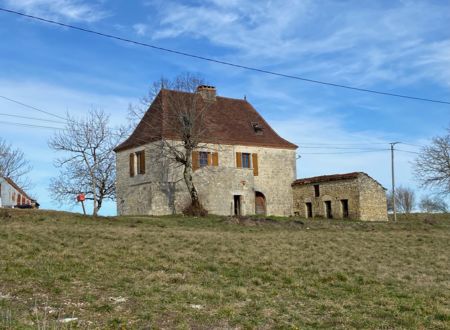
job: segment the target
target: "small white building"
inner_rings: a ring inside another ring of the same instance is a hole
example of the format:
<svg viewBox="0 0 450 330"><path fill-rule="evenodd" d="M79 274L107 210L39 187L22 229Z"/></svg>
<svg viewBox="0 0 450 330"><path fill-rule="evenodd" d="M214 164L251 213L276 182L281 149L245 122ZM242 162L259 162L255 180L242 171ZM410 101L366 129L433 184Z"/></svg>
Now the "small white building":
<svg viewBox="0 0 450 330"><path fill-rule="evenodd" d="M0 176L0 208L12 208L17 206L32 205L33 200L15 183L12 179Z"/></svg>

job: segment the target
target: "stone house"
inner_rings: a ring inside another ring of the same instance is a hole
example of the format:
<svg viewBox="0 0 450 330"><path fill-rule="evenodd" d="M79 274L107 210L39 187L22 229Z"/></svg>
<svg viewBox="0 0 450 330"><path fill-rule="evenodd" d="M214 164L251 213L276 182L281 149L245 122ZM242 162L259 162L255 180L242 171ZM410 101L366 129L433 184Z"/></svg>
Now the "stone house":
<svg viewBox="0 0 450 330"><path fill-rule="evenodd" d="M352 173L320 176L295 180L292 184L294 204L294 214L309 218L319 217L323 218L350 219L372 221L387 221L386 189L375 180L365 173L361 172L354 172Z"/></svg>
<svg viewBox="0 0 450 330"><path fill-rule="evenodd" d="M27 205L31 206L34 200L28 196L13 180L7 177L0 177L0 208L10 208L23 206Z"/></svg>
<svg viewBox="0 0 450 330"><path fill-rule="evenodd" d="M202 204L211 214L226 215L240 215L261 214L287 216L292 215L293 203L291 183L296 179L296 146L280 137L247 100L217 96L215 87L210 86L199 86L195 95L202 102L210 102L204 115L208 133L204 138L200 147L193 152L193 181L198 191ZM180 213L191 201L182 174L182 168L170 162L158 152L162 142L169 143L176 141L178 135L172 131L174 126L162 119L170 117L171 112L169 98L182 97L184 92L162 89L130 137L115 148L117 172L116 185L117 209L118 215L160 215Z"/></svg>

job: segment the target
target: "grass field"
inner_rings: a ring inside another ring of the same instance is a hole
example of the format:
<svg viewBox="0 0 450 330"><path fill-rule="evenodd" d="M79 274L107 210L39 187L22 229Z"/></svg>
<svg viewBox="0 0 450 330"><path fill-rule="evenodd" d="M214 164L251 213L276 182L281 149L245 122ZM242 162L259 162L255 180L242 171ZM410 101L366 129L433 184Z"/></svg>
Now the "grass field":
<svg viewBox="0 0 450 330"><path fill-rule="evenodd" d="M160 218L138 217L106 218L93 219L67 213L24 210L4 212L0 211L0 328L22 329L89 328L135 329L172 328L218 329L241 328L291 328L450 329L450 216L421 215L408 219L401 217L398 223L371 223L343 221L295 221L287 219L238 222L232 219L219 217L200 218L168 217Z"/></svg>

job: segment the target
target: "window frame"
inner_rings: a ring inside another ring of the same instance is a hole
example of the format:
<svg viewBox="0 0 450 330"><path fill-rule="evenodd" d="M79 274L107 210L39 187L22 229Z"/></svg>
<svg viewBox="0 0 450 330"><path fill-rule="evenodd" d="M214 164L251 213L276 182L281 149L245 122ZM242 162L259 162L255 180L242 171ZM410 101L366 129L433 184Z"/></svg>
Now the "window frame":
<svg viewBox="0 0 450 330"><path fill-rule="evenodd" d="M135 162L135 167L136 171L135 175L141 175L145 174L146 169L145 162L145 150L135 151L135 158L134 156ZM142 161L142 157L144 158L143 160L144 164L143 168L141 167Z"/></svg>
<svg viewBox="0 0 450 330"><path fill-rule="evenodd" d="M320 197L320 186L319 184L315 184L313 185L314 189L314 196L316 197Z"/></svg>
<svg viewBox="0 0 450 330"><path fill-rule="evenodd" d="M209 158L208 156L209 152L205 151L199 151L198 154L199 168L205 167L209 165Z"/></svg>
<svg viewBox="0 0 450 330"><path fill-rule="evenodd" d="M251 153L241 153L241 164L242 168L252 169L251 158ZM246 165L244 161L245 157L247 161L247 163ZM247 165L249 166L244 166Z"/></svg>

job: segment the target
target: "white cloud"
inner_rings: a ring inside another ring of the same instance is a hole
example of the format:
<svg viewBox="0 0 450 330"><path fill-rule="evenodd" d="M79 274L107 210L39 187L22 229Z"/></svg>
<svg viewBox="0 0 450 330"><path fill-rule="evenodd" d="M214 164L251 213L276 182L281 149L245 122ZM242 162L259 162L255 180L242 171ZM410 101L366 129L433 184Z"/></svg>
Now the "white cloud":
<svg viewBox="0 0 450 330"><path fill-rule="evenodd" d="M137 35L142 36L146 35L147 33L148 28L147 25L138 23L136 24L134 24L133 27L134 30Z"/></svg>
<svg viewBox="0 0 450 330"><path fill-rule="evenodd" d="M395 85L407 85L425 79L440 83L448 84L448 70L450 58L448 54L450 33L442 29L450 19L450 8L444 4L414 1L400 1L387 4L357 5L346 2L293 1L230 1L207 0L193 4L153 1L148 4L157 9L157 18L152 16L148 23L140 22L140 32L146 24L153 40L188 37L207 40L214 45L233 49L232 55L224 56L226 60L259 66L334 82L363 86L368 86L378 83L391 82Z"/></svg>
<svg viewBox="0 0 450 330"><path fill-rule="evenodd" d="M94 1L74 0L6 0L7 7L14 9L23 11L28 14L40 16L44 16L46 18L63 18L72 21L79 21L94 22L103 18L107 15L106 12L100 9L99 4Z"/></svg>

